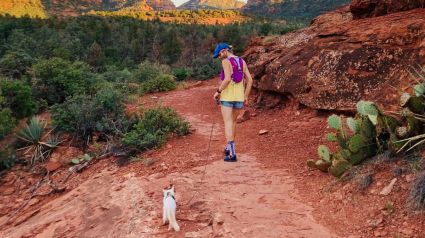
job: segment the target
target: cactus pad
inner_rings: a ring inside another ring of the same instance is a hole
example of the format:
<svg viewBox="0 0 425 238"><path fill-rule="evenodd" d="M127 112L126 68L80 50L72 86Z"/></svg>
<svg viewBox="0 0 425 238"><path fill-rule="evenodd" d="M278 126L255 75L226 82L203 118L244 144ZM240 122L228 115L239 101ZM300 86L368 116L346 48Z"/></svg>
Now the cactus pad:
<svg viewBox="0 0 425 238"><path fill-rule="evenodd" d="M374 105L374 102L368 101L359 101L356 106L359 113L363 115L369 115L378 116L378 111Z"/></svg>
<svg viewBox="0 0 425 238"><path fill-rule="evenodd" d="M375 130L375 128L373 124L369 119L368 117L363 117L362 120L362 128L361 126L362 132L363 134L369 137L373 137Z"/></svg>
<svg viewBox="0 0 425 238"><path fill-rule="evenodd" d="M336 160L332 162L332 166L328 169L328 172L332 175L336 177L340 177L343 173L351 168L351 164L347 161L342 159L340 160Z"/></svg>
<svg viewBox="0 0 425 238"><path fill-rule="evenodd" d="M365 158L365 155L364 154L359 152L360 153L352 154L350 157L349 161L352 165L356 165L361 163Z"/></svg>
<svg viewBox="0 0 425 238"><path fill-rule="evenodd" d="M341 131L338 130L337 133L337 138L339 146L343 148L343 149L347 149L347 141L343 136L341 132Z"/></svg>
<svg viewBox="0 0 425 238"><path fill-rule="evenodd" d="M328 119L328 122L329 126L330 126L335 129L338 129L340 122L340 117L334 114L335 115L331 115Z"/></svg>
<svg viewBox="0 0 425 238"><path fill-rule="evenodd" d="M329 142L333 142L337 141L337 140L334 134L330 133L325 136L326 140L331 141Z"/></svg>
<svg viewBox="0 0 425 238"><path fill-rule="evenodd" d="M414 86L415 95L418 97L424 95L425 88L422 84L418 84Z"/></svg>
<svg viewBox="0 0 425 238"><path fill-rule="evenodd" d="M318 160L315 165L317 169L323 172L327 172L329 168L329 166L330 168L332 164L331 162L327 162L322 160Z"/></svg>
<svg viewBox="0 0 425 238"><path fill-rule="evenodd" d="M410 99L411 97L411 95L407 93L403 93L400 98L400 106L403 107L405 106Z"/></svg>
<svg viewBox="0 0 425 238"><path fill-rule="evenodd" d="M318 153L322 160L326 161L330 162L330 153L328 148L324 145L320 145L318 148Z"/></svg>
<svg viewBox="0 0 425 238"><path fill-rule="evenodd" d="M376 119L379 117L372 115L368 115L369 120L371 121L374 126L376 126L378 124L378 120Z"/></svg>
<svg viewBox="0 0 425 238"><path fill-rule="evenodd" d="M316 168L316 162L315 161L310 159L310 160L307 161L307 167L314 168Z"/></svg>
<svg viewBox="0 0 425 238"><path fill-rule="evenodd" d="M350 117L351 118L347 118L347 125L350 129L352 131L355 133L359 133L359 127L356 125L358 125L356 120Z"/></svg>
<svg viewBox="0 0 425 238"><path fill-rule="evenodd" d="M353 153L357 153L360 149L366 145L367 138L364 135L360 134L356 134L351 137L350 136L349 143L349 150Z"/></svg>
<svg viewBox="0 0 425 238"><path fill-rule="evenodd" d="M408 127L408 133L411 134L413 133L416 127L419 123L419 121L415 118L413 117L409 117L408 120L407 129Z"/></svg>
<svg viewBox="0 0 425 238"><path fill-rule="evenodd" d="M425 106L423 97L422 96L420 97L411 97L407 104L407 107L413 112L417 114L422 114Z"/></svg>

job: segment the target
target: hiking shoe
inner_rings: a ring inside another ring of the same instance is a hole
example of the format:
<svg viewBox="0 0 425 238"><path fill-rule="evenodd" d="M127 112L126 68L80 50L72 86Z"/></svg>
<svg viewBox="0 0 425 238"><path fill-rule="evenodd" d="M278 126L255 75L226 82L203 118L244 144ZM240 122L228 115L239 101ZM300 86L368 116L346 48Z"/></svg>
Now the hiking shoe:
<svg viewBox="0 0 425 238"><path fill-rule="evenodd" d="M227 156L229 156L230 152L230 150L228 150L224 149L224 154Z"/></svg>
<svg viewBox="0 0 425 238"><path fill-rule="evenodd" d="M234 156L231 157L227 156L224 158L225 163L226 162L236 162L237 160L237 158L235 154Z"/></svg>

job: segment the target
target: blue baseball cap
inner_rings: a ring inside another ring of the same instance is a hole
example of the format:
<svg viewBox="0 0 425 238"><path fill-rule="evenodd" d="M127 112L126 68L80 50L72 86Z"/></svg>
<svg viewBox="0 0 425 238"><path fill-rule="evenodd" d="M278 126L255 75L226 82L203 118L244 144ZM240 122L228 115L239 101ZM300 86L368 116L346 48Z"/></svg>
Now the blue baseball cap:
<svg viewBox="0 0 425 238"><path fill-rule="evenodd" d="M230 45L229 45L225 43L220 43L215 49L215 53L213 57L213 58L217 58L221 50L225 49L229 49L231 48Z"/></svg>

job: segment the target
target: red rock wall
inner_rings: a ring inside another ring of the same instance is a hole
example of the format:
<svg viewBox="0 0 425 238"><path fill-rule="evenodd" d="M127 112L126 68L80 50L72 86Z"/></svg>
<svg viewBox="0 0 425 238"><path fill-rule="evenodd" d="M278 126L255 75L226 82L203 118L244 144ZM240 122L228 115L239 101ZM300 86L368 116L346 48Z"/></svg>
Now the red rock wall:
<svg viewBox="0 0 425 238"><path fill-rule="evenodd" d="M360 19L381 16L398 12L411 10L418 8L424 8L425 0L353 0L350 6L351 11L354 19Z"/></svg>
<svg viewBox="0 0 425 238"><path fill-rule="evenodd" d="M322 109L351 110L360 99L373 100L381 103L395 105L398 100L398 92L390 87L407 88L400 80L413 81L409 76L406 70L411 65L425 65L425 9L419 9L382 16L378 18L369 18L357 20L352 20L352 15L348 8L323 15L313 20L310 27L283 35L265 44L262 38L257 38L252 41L245 53L244 57L254 78L254 86L261 90L278 92L294 98L301 103L315 109Z"/></svg>

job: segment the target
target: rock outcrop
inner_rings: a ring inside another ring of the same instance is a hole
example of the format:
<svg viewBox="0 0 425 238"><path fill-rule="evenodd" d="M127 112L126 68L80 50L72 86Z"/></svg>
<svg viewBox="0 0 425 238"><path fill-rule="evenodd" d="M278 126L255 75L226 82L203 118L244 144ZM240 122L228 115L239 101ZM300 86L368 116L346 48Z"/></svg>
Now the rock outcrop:
<svg viewBox="0 0 425 238"><path fill-rule="evenodd" d="M327 13L327 12L346 7L350 4L352 0L296 0L298 1L290 0L248 0L246 5L242 7L241 11L253 14L266 16L277 17L288 17L293 16L298 17L302 16L307 17L315 17L321 14Z"/></svg>
<svg viewBox="0 0 425 238"><path fill-rule="evenodd" d="M314 109L343 110L351 110L360 99L367 100L373 100L385 104L393 105L398 102L397 91L390 86L405 89L409 89L402 81L413 81L407 71L410 65L416 66L425 64L425 9L416 9L377 17L353 20L353 15L348 7L318 17L312 21L309 27L280 36L264 44L266 40L259 38L252 40L244 56L254 77L254 86L262 90L277 92L292 97L297 101Z"/></svg>
<svg viewBox="0 0 425 238"><path fill-rule="evenodd" d="M241 1L233 0L191 0L187 2L178 7L179 10L188 10L207 9L239 9L245 5L245 3Z"/></svg>
<svg viewBox="0 0 425 238"><path fill-rule="evenodd" d="M412 10L418 8L424 8L425 0L353 0L350 6L350 9L353 14L353 19L360 19L381 16L393 13L404 11Z"/></svg>

